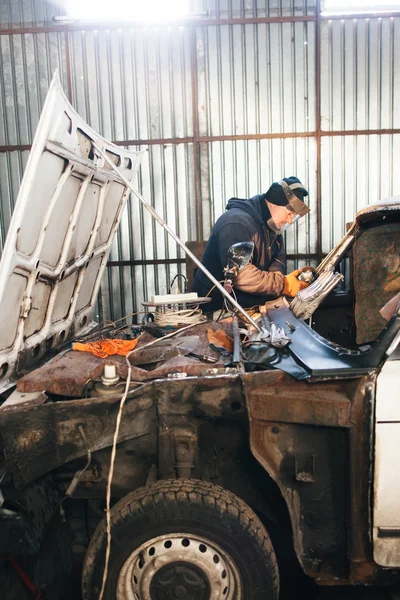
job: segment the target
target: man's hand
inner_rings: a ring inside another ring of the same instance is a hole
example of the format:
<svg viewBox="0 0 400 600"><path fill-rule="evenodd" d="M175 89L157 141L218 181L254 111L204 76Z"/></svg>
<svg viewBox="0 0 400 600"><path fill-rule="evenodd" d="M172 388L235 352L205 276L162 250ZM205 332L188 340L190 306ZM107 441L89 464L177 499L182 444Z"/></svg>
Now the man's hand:
<svg viewBox="0 0 400 600"><path fill-rule="evenodd" d="M290 275L285 276L283 295L294 297L300 290L304 289L309 286L309 283L298 280L298 276L302 273L303 269L298 269L288 274Z"/></svg>

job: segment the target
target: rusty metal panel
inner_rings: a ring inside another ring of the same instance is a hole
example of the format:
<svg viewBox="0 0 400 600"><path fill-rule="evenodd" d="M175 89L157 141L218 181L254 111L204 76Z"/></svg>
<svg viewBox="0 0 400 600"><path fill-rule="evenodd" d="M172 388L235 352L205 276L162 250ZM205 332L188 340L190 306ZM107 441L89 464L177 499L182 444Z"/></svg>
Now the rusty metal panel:
<svg viewBox="0 0 400 600"><path fill-rule="evenodd" d="M0 145L8 145L31 144L33 137L54 70L58 69L63 89L67 89L65 61L65 39L63 33L38 33L40 34L8 35L0 36Z"/></svg>
<svg viewBox="0 0 400 600"><path fill-rule="evenodd" d="M315 101L315 23L262 23L258 24L197 27L197 36L199 132L201 136L242 135L315 131Z"/></svg>
<svg viewBox="0 0 400 600"><path fill-rule="evenodd" d="M345 396L337 392L327 391L322 398L320 391L314 392L309 390L305 393L298 390L274 389L268 394L265 388L261 388L260 384L246 386L246 393L250 395L252 399L251 408L253 417L263 421L278 421L282 423L293 423L339 427L349 427L350 400Z"/></svg>
<svg viewBox="0 0 400 600"><path fill-rule="evenodd" d="M400 68L400 18L382 18L342 20L321 22L321 126L323 130L356 130L400 128L400 79L398 75Z"/></svg>
<svg viewBox="0 0 400 600"><path fill-rule="evenodd" d="M322 137L322 171L321 175L322 187L321 205L322 211L322 252L329 252L345 233L345 224L352 221L357 211L366 206L388 197L393 196L398 188L396 169L400 162L400 134L395 135L370 135Z"/></svg>
<svg viewBox="0 0 400 600"><path fill-rule="evenodd" d="M314 173L316 168L316 143L314 138L289 139L244 140L207 143L209 171L202 170L201 176L203 208L203 217L205 224L204 239L207 239L212 226L218 217L224 212L227 200L232 197L244 198L265 192L273 181L295 174L301 179L309 191L308 203L312 211L303 219L286 233L286 249L288 254L313 254L316 250L316 190Z"/></svg>
<svg viewBox="0 0 400 600"><path fill-rule="evenodd" d="M94 129L112 141L176 138L186 138L192 135L192 98L190 68L189 28L173 26L170 27L98 30L73 32L69 34L70 46L73 105Z"/></svg>

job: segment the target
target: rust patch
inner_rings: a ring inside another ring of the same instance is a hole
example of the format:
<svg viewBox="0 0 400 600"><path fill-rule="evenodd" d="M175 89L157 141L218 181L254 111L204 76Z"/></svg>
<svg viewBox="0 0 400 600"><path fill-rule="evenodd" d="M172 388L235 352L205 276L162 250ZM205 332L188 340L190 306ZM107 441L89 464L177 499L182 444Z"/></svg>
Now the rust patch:
<svg viewBox="0 0 400 600"><path fill-rule="evenodd" d="M284 423L290 423L320 425L335 427L350 427L349 419L351 404L348 394L329 382L321 382L311 385L307 382L300 382L281 372L259 373L258 378L243 376L243 382L250 418L262 421L276 421Z"/></svg>
<svg viewBox="0 0 400 600"><path fill-rule="evenodd" d="M45 390L49 393L71 397L78 397L84 395L88 384L93 380L100 378L105 364L115 365L118 375L125 380L127 376L128 368L124 357L116 355L103 359L85 352L70 351L54 358L41 367L24 376L18 381L17 388L19 392L35 392ZM203 362L199 359L186 356L177 356L166 361L152 365L150 370L131 365L131 377L132 381L145 382L165 377L172 373L185 373L190 376L202 376L210 368L210 364ZM221 323L204 323L192 328L191 334L199 336L199 344L195 351L199 354L203 354L218 359L212 366L218 368L223 368L224 364L219 353L210 348L207 337L207 328L219 329L223 328L229 333L232 328L230 321ZM144 332L141 336L137 346L138 349L155 340L150 334Z"/></svg>

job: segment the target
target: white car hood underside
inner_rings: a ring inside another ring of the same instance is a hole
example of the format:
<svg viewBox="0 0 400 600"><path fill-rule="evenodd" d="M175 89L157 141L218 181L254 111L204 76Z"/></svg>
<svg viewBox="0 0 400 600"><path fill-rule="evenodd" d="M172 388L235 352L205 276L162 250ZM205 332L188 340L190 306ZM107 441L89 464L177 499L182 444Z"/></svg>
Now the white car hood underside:
<svg viewBox="0 0 400 600"><path fill-rule="evenodd" d="M108 142L98 135L81 119L68 102L61 88L56 73L50 86L17 199L0 264L0 392L8 388L17 378L20 372L35 365L49 349L60 347L92 326L93 309L107 258L129 191L117 174L96 153L92 140L114 161L126 179L133 181L138 169L142 153L129 152Z"/></svg>

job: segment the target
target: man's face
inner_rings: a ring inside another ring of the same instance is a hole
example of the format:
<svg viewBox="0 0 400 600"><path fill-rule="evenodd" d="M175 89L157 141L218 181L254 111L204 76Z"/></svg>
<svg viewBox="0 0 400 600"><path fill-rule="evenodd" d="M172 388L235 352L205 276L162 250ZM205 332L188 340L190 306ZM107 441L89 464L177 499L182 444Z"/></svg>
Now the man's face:
<svg viewBox="0 0 400 600"><path fill-rule="evenodd" d="M278 229L282 229L286 225L291 225L295 219L296 213L286 207L282 206L275 205L269 202L267 202L272 218L275 224Z"/></svg>

